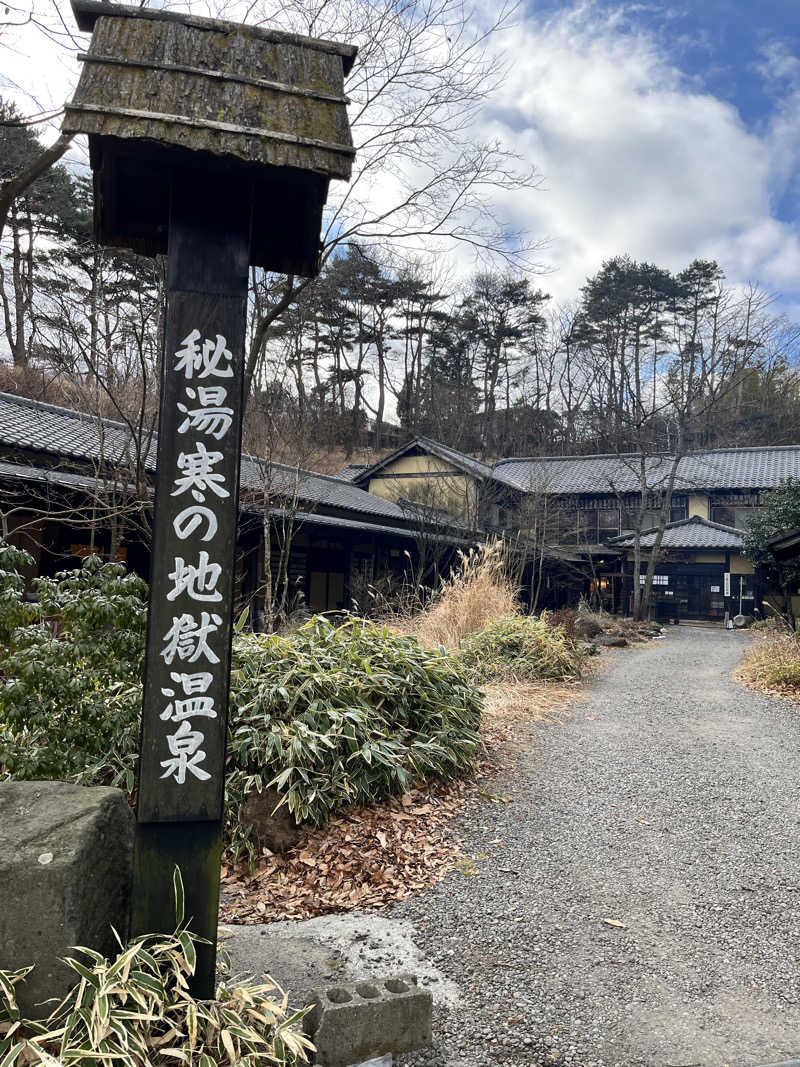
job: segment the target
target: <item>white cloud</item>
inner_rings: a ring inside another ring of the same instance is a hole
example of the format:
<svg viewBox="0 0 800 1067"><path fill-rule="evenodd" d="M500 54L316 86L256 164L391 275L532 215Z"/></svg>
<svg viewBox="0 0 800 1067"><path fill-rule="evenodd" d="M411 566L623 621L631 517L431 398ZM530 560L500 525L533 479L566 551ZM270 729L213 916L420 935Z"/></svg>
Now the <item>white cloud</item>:
<svg viewBox="0 0 800 1067"><path fill-rule="evenodd" d="M541 283L560 299L575 297L586 276L597 272L603 260L621 252L677 270L696 257L717 258L732 282L756 281L779 292L787 308L800 306L800 241L797 229L774 215L777 200L796 194L800 141L800 60L776 44L764 50L759 70L774 92L774 113L761 129L748 129L733 106L702 90L697 77L688 78L671 63L667 49L651 36L632 31L630 18L581 2L546 19L531 15L496 42L497 57L508 66L508 77L487 103L477 133L488 139L497 138L535 165L545 179L544 188L494 194L497 213L536 238L551 238L544 257L553 270ZM67 52L31 27L2 36L1 68L8 85L29 89L44 106L58 106L69 96L77 78L76 48ZM35 0L53 26L63 31L50 0ZM451 259L465 271L471 267L471 253L454 249ZM68 5L59 1L65 24L73 25ZM379 183L374 196L387 195L387 186ZM31 109L18 91L20 106Z"/></svg>
<svg viewBox="0 0 800 1067"><path fill-rule="evenodd" d="M733 106L704 92L672 66L653 38L630 32L625 23L584 4L542 21L532 17L505 38L501 55L510 71L486 118L484 132L513 146L545 174L547 191L518 192L505 198L505 206L517 222L552 239L547 255L555 269L546 286L560 297L573 297L587 275L597 271L603 259L622 252L675 269L698 257L717 258L732 281L752 280L780 290L788 300L799 295L800 244L797 231L772 216L772 204L795 176L800 108L795 98L790 108L784 95L768 128L758 133L747 129ZM783 53L772 57L776 75L796 75L797 61Z"/></svg>

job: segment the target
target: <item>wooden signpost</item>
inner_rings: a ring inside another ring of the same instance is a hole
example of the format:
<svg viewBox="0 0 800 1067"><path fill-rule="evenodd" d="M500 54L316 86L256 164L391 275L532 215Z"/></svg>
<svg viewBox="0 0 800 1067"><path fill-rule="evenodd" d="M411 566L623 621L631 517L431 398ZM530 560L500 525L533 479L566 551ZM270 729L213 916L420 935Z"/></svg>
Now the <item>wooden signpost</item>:
<svg viewBox="0 0 800 1067"><path fill-rule="evenodd" d="M80 29L94 31L75 99L67 106L64 130L89 134L95 189L95 229L99 242L150 254L167 252L167 299L162 367L149 612L137 800L137 830L131 934L165 932L173 928L173 867L181 868L189 926L209 943L200 949L192 992L203 999L214 996L231 642L234 606L244 351L249 265L312 276L318 270L320 222L330 178L349 178L353 156L342 86L356 52L352 47L214 20L88 0L72 0Z"/></svg>

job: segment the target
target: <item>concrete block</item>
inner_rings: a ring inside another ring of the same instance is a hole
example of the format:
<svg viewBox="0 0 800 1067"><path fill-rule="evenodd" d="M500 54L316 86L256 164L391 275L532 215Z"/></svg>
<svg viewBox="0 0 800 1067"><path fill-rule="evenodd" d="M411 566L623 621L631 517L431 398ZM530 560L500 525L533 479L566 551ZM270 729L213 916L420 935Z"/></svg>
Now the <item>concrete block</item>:
<svg viewBox="0 0 800 1067"><path fill-rule="evenodd" d="M313 1009L306 1018L306 1028L317 1049L317 1061L324 1067L344 1067L391 1054L395 1055L428 1047L432 1040L432 997L430 991L417 988L415 977L405 975L330 986L314 992L312 999Z"/></svg>
<svg viewBox="0 0 800 1067"><path fill-rule="evenodd" d="M16 986L23 1014L31 1018L44 1017L53 1005L41 1006L49 998L62 998L78 977L61 962L79 944L109 955L118 951L111 927L125 940L128 924L135 819L122 791L106 787L84 787L49 781L21 782L0 782L0 969L16 969L33 964L35 968L23 984Z"/></svg>

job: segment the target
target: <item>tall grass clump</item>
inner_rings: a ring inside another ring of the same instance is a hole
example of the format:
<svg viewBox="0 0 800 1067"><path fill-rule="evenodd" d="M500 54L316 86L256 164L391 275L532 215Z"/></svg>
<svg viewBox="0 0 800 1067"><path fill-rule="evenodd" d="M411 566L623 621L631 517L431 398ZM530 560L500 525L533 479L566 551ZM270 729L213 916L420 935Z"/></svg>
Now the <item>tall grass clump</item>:
<svg viewBox="0 0 800 1067"><path fill-rule="evenodd" d="M322 825L334 811L352 804L373 805L392 794L405 792L413 782L430 778L448 780L470 768L478 750L482 696L461 664L442 649L427 648L414 638L394 633L369 621L353 618L338 626L319 615L291 635L243 635L235 641L227 783L229 830L234 856L250 853L250 845L238 817L250 792L274 786L298 822Z"/></svg>
<svg viewBox="0 0 800 1067"><path fill-rule="evenodd" d="M460 653L461 660L479 682L500 681L563 681L580 677L584 659L584 655L577 643L561 625L553 625L546 612L539 616L525 616L513 615L493 620L463 640Z"/></svg>
<svg viewBox="0 0 800 1067"><path fill-rule="evenodd" d="M427 645L457 649L464 638L492 620L517 614L520 609L516 589L509 577L503 543L498 541L460 554L459 564L449 579L444 582L428 608L419 615L415 630L420 641Z"/></svg>
<svg viewBox="0 0 800 1067"><path fill-rule="evenodd" d="M777 632L755 641L746 651L738 675L746 682L759 688L783 691L786 695L800 697L800 637L795 634Z"/></svg>

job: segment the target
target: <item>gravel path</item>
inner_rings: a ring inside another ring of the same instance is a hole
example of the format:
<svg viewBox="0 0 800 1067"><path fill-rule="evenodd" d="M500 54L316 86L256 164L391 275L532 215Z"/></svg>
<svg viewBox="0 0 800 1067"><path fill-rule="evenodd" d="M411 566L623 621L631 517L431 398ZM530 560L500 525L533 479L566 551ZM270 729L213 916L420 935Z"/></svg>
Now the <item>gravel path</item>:
<svg viewBox="0 0 800 1067"><path fill-rule="evenodd" d="M800 1056L800 852L798 848L800 719L796 706L750 693L729 679L748 638L720 630L683 626L644 648L619 653L570 710L566 723L531 726L531 744L507 778L489 787L512 801L482 804L462 824L466 848L476 857L473 875L455 872L436 888L391 910L391 916L413 921L419 945L463 993L459 1008L436 1010L434 1051L405 1059L407 1063L471 1067L478 1064L649 1067L746 1067ZM623 928L603 923L605 917L625 924Z"/></svg>

